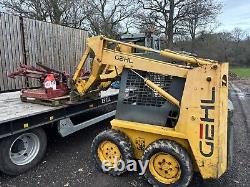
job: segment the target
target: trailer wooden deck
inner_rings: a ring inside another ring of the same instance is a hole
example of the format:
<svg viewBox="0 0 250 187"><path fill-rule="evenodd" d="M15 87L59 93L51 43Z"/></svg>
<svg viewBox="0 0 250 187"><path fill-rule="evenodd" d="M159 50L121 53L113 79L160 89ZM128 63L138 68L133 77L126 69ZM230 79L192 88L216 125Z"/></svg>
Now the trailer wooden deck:
<svg viewBox="0 0 250 187"><path fill-rule="evenodd" d="M12 120L18 118L45 112L57 109L58 107L43 106L43 105L29 103L23 102L20 99L20 93L18 90L17 92L13 92L3 93L0 94L0 121L2 122Z"/></svg>
<svg viewBox="0 0 250 187"><path fill-rule="evenodd" d="M3 123L1 122L12 120L23 117L28 117L28 116L55 110L62 107L66 107L64 106L56 107L46 106L38 104L23 102L20 99L20 93L18 90L17 92L13 92L3 93L0 94L0 122ZM113 89L109 89L109 90L101 92L101 97L106 97L110 95L117 94L119 90Z"/></svg>

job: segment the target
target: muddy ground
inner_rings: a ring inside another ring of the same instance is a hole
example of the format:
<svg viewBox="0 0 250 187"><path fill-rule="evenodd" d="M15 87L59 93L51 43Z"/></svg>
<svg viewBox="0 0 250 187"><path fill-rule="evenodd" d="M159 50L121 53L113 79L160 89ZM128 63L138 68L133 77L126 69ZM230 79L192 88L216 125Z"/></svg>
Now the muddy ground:
<svg viewBox="0 0 250 187"><path fill-rule="evenodd" d="M120 177L113 177L103 174L95 169L90 152L91 142L97 134L108 127L108 121L105 121L89 128L83 130L65 138L61 138L50 133L49 138L47 154L41 163L37 167L26 173L17 177L10 177L0 173L0 186L72 186L95 187L114 187L118 186L127 187L148 187L150 186L145 179L134 172L126 174ZM231 91L231 99L233 102L235 110L233 119L234 127L234 151L233 164L227 173L223 175L220 179L211 181L203 181L199 175L195 174L190 187L222 187L249 186L250 182L250 135L249 131L250 125L250 80L235 80L230 83L233 83L233 88Z"/></svg>

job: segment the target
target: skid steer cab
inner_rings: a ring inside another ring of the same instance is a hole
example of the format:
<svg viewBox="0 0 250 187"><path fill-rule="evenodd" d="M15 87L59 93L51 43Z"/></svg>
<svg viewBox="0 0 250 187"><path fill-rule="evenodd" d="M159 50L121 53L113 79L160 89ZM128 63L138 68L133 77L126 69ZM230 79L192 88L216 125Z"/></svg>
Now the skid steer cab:
<svg viewBox="0 0 250 187"><path fill-rule="evenodd" d="M112 129L100 133L94 140L92 146L92 153L98 167L104 172L116 176L120 175L128 170L126 166L123 170L116 170L122 162L127 166L133 160L139 160L146 166L145 176L153 186L189 186L194 171L200 172L203 179L217 179L229 168L230 141L228 119L228 63L220 63L216 61L191 56L168 50L159 50L107 38L103 36L97 36L88 39L88 46L74 77L75 87L75 92L82 96L87 96L106 88L120 76L121 82L115 120L111 121ZM84 79L78 75L84 65L89 53L96 55L92 63L92 70L89 77ZM132 52L135 48L147 52L146 56ZM179 63L170 63L174 61Z"/></svg>

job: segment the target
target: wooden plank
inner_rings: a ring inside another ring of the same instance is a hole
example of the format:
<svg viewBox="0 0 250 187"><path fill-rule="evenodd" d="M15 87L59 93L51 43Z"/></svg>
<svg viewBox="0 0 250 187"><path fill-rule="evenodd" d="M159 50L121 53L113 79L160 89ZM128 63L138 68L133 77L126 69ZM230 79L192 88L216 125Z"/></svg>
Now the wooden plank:
<svg viewBox="0 0 250 187"><path fill-rule="evenodd" d="M45 65L49 65L50 68L51 66L51 64L49 64L50 59L49 61L48 48L49 43L48 40L48 33L46 25L46 23L43 23L44 33L44 39L43 37L44 43L44 51L45 59L46 59L44 63Z"/></svg>
<svg viewBox="0 0 250 187"><path fill-rule="evenodd" d="M47 24L49 37L49 50L50 62L48 63L52 64L52 68L55 69L57 69L57 64L54 59L54 51L53 44L54 40L55 40L57 39L53 38L53 34L52 27L55 26L51 24Z"/></svg>
<svg viewBox="0 0 250 187"><path fill-rule="evenodd" d="M55 43L57 39L55 38L54 33L54 26L56 25L50 25L50 35L51 39L50 37L51 43L51 57L54 67L54 69L59 70L60 70L59 67L58 62L56 60L55 54L56 56L55 49Z"/></svg>
<svg viewBox="0 0 250 187"><path fill-rule="evenodd" d="M42 57L41 50L40 35L40 21L36 21L35 27L36 25L36 32L35 30L36 34L36 40L37 54L38 62L42 63Z"/></svg>
<svg viewBox="0 0 250 187"><path fill-rule="evenodd" d="M31 24L29 19L25 18L24 19L24 25L25 31L24 33L25 37L25 41L26 53L27 65L32 65L32 53L31 48L32 50L31 41L30 43L31 39L30 26ZM31 79L28 79L29 87L33 87L33 84Z"/></svg>
<svg viewBox="0 0 250 187"><path fill-rule="evenodd" d="M6 24L7 42L7 51L6 51L8 56L8 60L6 65L7 65L8 68L7 73L8 74L12 72L13 72L13 55L14 57L13 52L13 50L11 42L11 35L12 35L11 31L12 17L8 16L10 15L5 14L5 20L6 18L5 26ZM8 78L11 86L10 88L11 90L13 89L14 91L15 87L15 84L13 79Z"/></svg>
<svg viewBox="0 0 250 187"><path fill-rule="evenodd" d="M61 51L60 49L61 53L61 56L63 60L64 67L66 68L66 71L68 71L68 66L66 58L66 47L67 39L65 35L65 32L64 27L61 27L60 31L61 33L61 43L62 41L61 46Z"/></svg>
<svg viewBox="0 0 250 187"><path fill-rule="evenodd" d="M19 65L23 63L21 57L23 55L22 53L22 49L20 47L21 38L20 37L20 18L17 16L15 16L14 19L15 23L14 28L14 33L16 34L16 38L14 42L15 42L16 56L17 56L16 59L16 70L19 66ZM22 78L23 77L19 77L15 80L17 80L17 89L21 89L23 87Z"/></svg>
<svg viewBox="0 0 250 187"><path fill-rule="evenodd" d="M30 58L29 55L29 48L28 43L29 45L28 40L28 23L27 18L23 18L23 33L24 47L26 62L27 65L29 65ZM27 83L28 81L28 86L30 86L30 82L31 83L28 79Z"/></svg>
<svg viewBox="0 0 250 187"><path fill-rule="evenodd" d="M8 20L6 19L6 15L4 14L2 18L3 18L2 21L3 36L4 54L4 60L5 58L4 63L5 65L3 71L4 69L4 75L6 82L5 86L5 90L11 90L12 88L11 84L11 80L7 78L7 72L8 72L10 68L8 48L8 29L6 23Z"/></svg>
<svg viewBox="0 0 250 187"><path fill-rule="evenodd" d="M72 34L74 42L74 52L73 56L74 55L73 57L74 61L72 63L72 72L75 71L75 65L77 62L78 61L77 56L77 52L78 54L79 48L78 44L80 37L79 39L78 33L79 35L79 31L74 29L72 29L73 33Z"/></svg>
<svg viewBox="0 0 250 187"><path fill-rule="evenodd" d="M33 57L32 50L31 35L30 29L31 27L31 20L27 19L27 45L28 43L27 47L27 51L26 51L28 54L27 64L30 65L32 65Z"/></svg>
<svg viewBox="0 0 250 187"><path fill-rule="evenodd" d="M81 38L80 34L80 30L74 30L74 34L75 44L75 49L76 47L75 52L75 62L73 67L73 71L75 71L76 67L75 68L75 64L80 62L78 59L79 54L80 42L81 39L80 36Z"/></svg>
<svg viewBox="0 0 250 187"><path fill-rule="evenodd" d="M46 25L46 31L47 35L46 40L47 44L46 42L47 46L46 44L47 50L48 60L47 65L51 67L52 68L54 68L54 65L52 61L51 52L51 41L50 30L50 26L48 25Z"/></svg>
<svg viewBox="0 0 250 187"><path fill-rule="evenodd" d="M9 62L9 56L7 50L8 52L8 46L7 33L7 29L8 31L6 24L7 20L6 22L6 17L4 13L3 18L3 22L2 26L3 32L3 37L4 51L5 61L4 76L7 77L7 73L9 70L9 64L6 63ZM11 89L11 85L10 80L6 78L7 80L7 86L6 84L7 90L9 90Z"/></svg>
<svg viewBox="0 0 250 187"><path fill-rule="evenodd" d="M34 61L32 62L34 67L35 65L36 67L36 63L39 62L39 59L37 51L37 47L36 34L37 33L36 28L36 20L32 20L32 51L34 59L33 59Z"/></svg>
<svg viewBox="0 0 250 187"><path fill-rule="evenodd" d="M55 60L58 65L58 69L61 71L63 70L62 67L61 60L60 62L60 57L59 53L60 55L59 48L60 42L58 30L59 26L57 25L56 25L52 28L54 28L53 32L55 40L54 41L54 46L55 52L54 50L55 54L54 52L55 58Z"/></svg>
<svg viewBox="0 0 250 187"><path fill-rule="evenodd" d="M35 35L36 32L35 27L35 22L36 22L35 20L31 20L31 42L32 50L31 48L33 57L32 64L34 66L36 66L37 58L36 44Z"/></svg>
<svg viewBox="0 0 250 187"><path fill-rule="evenodd" d="M36 62L34 41L34 20L29 20L29 44L30 50L29 48L31 59L30 57L31 61L30 59L30 65L35 66L36 66L35 62ZM36 80L32 79L31 80L31 85L32 87L36 87Z"/></svg>
<svg viewBox="0 0 250 187"><path fill-rule="evenodd" d="M17 21L17 26L16 24L17 30L17 36L18 36L17 40L19 55L19 62L17 63L21 64L25 64L25 53L24 55L25 48L24 50L25 45L23 39L23 34L22 36L23 32L22 34L23 25L21 25L21 17L16 17ZM20 77L19 79L21 83L20 82L20 87L19 89L25 88L26 86L25 82L25 78L24 77Z"/></svg>
<svg viewBox="0 0 250 187"><path fill-rule="evenodd" d="M13 69L11 70L12 72L16 71L18 66L17 62L18 54L17 50L18 50L16 43L17 39L17 35L16 30L15 28L17 23L16 24L15 16L9 16L10 24L9 26L10 30L10 39L11 43L9 44L12 46L10 46L12 50L12 56L11 60L12 66ZM17 89L19 88L19 77L15 78L17 79L12 79L12 80L14 84L14 88Z"/></svg>
<svg viewBox="0 0 250 187"><path fill-rule="evenodd" d="M64 30L61 26L60 31L60 56L62 60L63 65L64 69L65 67L67 72L67 65L65 57L65 52L66 54L65 47L66 40Z"/></svg>
<svg viewBox="0 0 250 187"><path fill-rule="evenodd" d="M36 63L42 63L41 58L40 50L39 35L40 30L39 29L39 23L40 21L35 20L34 22L35 32L35 36L34 40L35 38L36 50ZM40 86L40 84L37 80L36 83L35 87L36 85L36 87Z"/></svg>
<svg viewBox="0 0 250 187"><path fill-rule="evenodd" d="M40 57L41 63L44 63L44 54L43 47L44 49L43 45L43 41L42 32L43 34L42 26L42 22L38 22L39 36L39 45L40 49L39 47L40 53Z"/></svg>
<svg viewBox="0 0 250 187"><path fill-rule="evenodd" d="M64 53L66 38L65 40L64 31L62 27L58 30L60 30L60 56L62 63L63 66L67 72L69 72L67 68L67 66L65 58L65 51Z"/></svg>
<svg viewBox="0 0 250 187"><path fill-rule="evenodd" d="M56 60L59 65L58 65L61 72L62 69L62 65L63 67L60 55L60 47L61 43L60 38L60 32L59 27L60 26L56 25L54 27L54 32L56 40L55 43L55 50Z"/></svg>
<svg viewBox="0 0 250 187"><path fill-rule="evenodd" d="M72 74L71 70L70 57L70 49L69 51L71 39L70 36L70 34L67 28L65 27L64 26L65 36L67 38L66 42L65 49L67 56L66 54L66 59L67 67L70 71Z"/></svg>
<svg viewBox="0 0 250 187"><path fill-rule="evenodd" d="M83 31L79 30L79 36L78 45L77 56L77 60L79 63L82 55L82 47L83 43L81 42L83 42L82 37L82 32Z"/></svg>
<svg viewBox="0 0 250 187"><path fill-rule="evenodd" d="M52 66L50 62L49 51L49 43L48 32L48 28L46 24L47 23L43 23L44 31L44 39L43 37L44 43L44 50L45 54L44 54L46 58L45 63L44 61L44 65L45 65L51 68Z"/></svg>
<svg viewBox="0 0 250 187"><path fill-rule="evenodd" d="M13 22L13 16L9 16L8 14L8 23L7 21L8 27L8 34L9 40L8 47L10 68L8 74L14 72L15 70L15 56L16 58L15 50L13 46L13 39L14 35L12 27L14 23ZM11 80L12 89L16 89L15 81L16 80L12 79Z"/></svg>
<svg viewBox="0 0 250 187"><path fill-rule="evenodd" d="M76 69L76 63L77 65L80 61L79 58L80 52L80 48L81 34L80 30L75 30L74 36L75 38L75 49L76 47L75 54L75 63L73 69L74 73Z"/></svg>
<svg viewBox="0 0 250 187"><path fill-rule="evenodd" d="M74 65L72 64L76 63L74 61L74 57L73 59L75 51L74 46L74 41L73 32L72 30L74 29L68 28L67 28L69 36L69 44L68 48L69 54L69 63L68 61L70 70L72 73L74 68L73 67Z"/></svg>
<svg viewBox="0 0 250 187"><path fill-rule="evenodd" d="M37 34L36 25L37 20L36 22L36 20L32 20L32 29L31 27L32 33L31 32L32 38L32 48L33 60L32 65L35 66L36 66L36 63L39 62L39 58L37 50L37 46L38 44L36 38L36 32ZM38 81L33 79L33 86L35 87L39 86Z"/></svg>
<svg viewBox="0 0 250 187"><path fill-rule="evenodd" d="M60 52L61 48L61 39L60 41L61 36L60 29L58 25L56 27L56 36L57 40L56 45L56 49L57 57L60 69L61 70L62 70L63 64L63 62L61 56L61 50Z"/></svg>
<svg viewBox="0 0 250 187"><path fill-rule="evenodd" d="M69 39L69 46L68 44L67 48L69 52L69 56L68 54L69 59L68 64L69 62L69 67L71 73L73 68L73 66L72 68L74 62L74 58L73 57L75 52L74 45L74 40L72 30L73 29L67 28L67 31Z"/></svg>
<svg viewBox="0 0 250 187"><path fill-rule="evenodd" d="M21 49L20 51L19 44L20 40L18 26L20 27L20 21L19 17L15 16L13 16L13 24L14 22L13 28L13 32L15 36L15 38L13 42L15 43L13 44L15 49L15 71L18 68L19 64L23 63L21 62L20 61L20 55ZM22 82L21 77L17 77L15 81L16 85L16 89L18 89L22 88Z"/></svg>
<svg viewBox="0 0 250 187"><path fill-rule="evenodd" d="M4 60L5 60L4 55L4 48L3 43L4 42L0 42L0 91L4 91L5 89L6 82L4 81L6 80L4 72L5 67ZM3 36L4 38L3 33L2 24L3 20L2 13L0 13L0 35L1 41L3 41Z"/></svg>

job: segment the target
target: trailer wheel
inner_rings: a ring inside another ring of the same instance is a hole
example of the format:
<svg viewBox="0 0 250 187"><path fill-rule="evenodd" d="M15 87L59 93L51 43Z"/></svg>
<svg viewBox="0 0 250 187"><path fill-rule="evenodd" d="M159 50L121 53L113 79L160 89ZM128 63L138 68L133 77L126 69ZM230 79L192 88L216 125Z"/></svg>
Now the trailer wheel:
<svg viewBox="0 0 250 187"><path fill-rule="evenodd" d="M131 144L127 136L117 131L113 130L107 130L105 131L100 133L94 140L92 144L91 150L95 161L98 168L99 169L105 173L106 173L113 176L118 176L126 172L126 166L128 161L132 159L133 159L133 149ZM121 163L118 161L122 160L125 164L122 169ZM118 168L118 170L115 169Z"/></svg>
<svg viewBox="0 0 250 187"><path fill-rule="evenodd" d="M193 173L193 169L192 162L186 150L180 146L180 145L173 141L167 140L158 140L147 147L142 158L142 162L145 164L148 160L148 166L144 175L148 180L148 182L154 186L161 187L167 186L172 187L186 187L191 181Z"/></svg>
<svg viewBox="0 0 250 187"><path fill-rule="evenodd" d="M4 139L0 141L0 171L1 171L6 174L11 175L18 175L25 172L30 169L37 165L40 162L44 155L46 151L47 143L47 138L46 134L42 128L37 128L20 134L11 136Z"/></svg>

